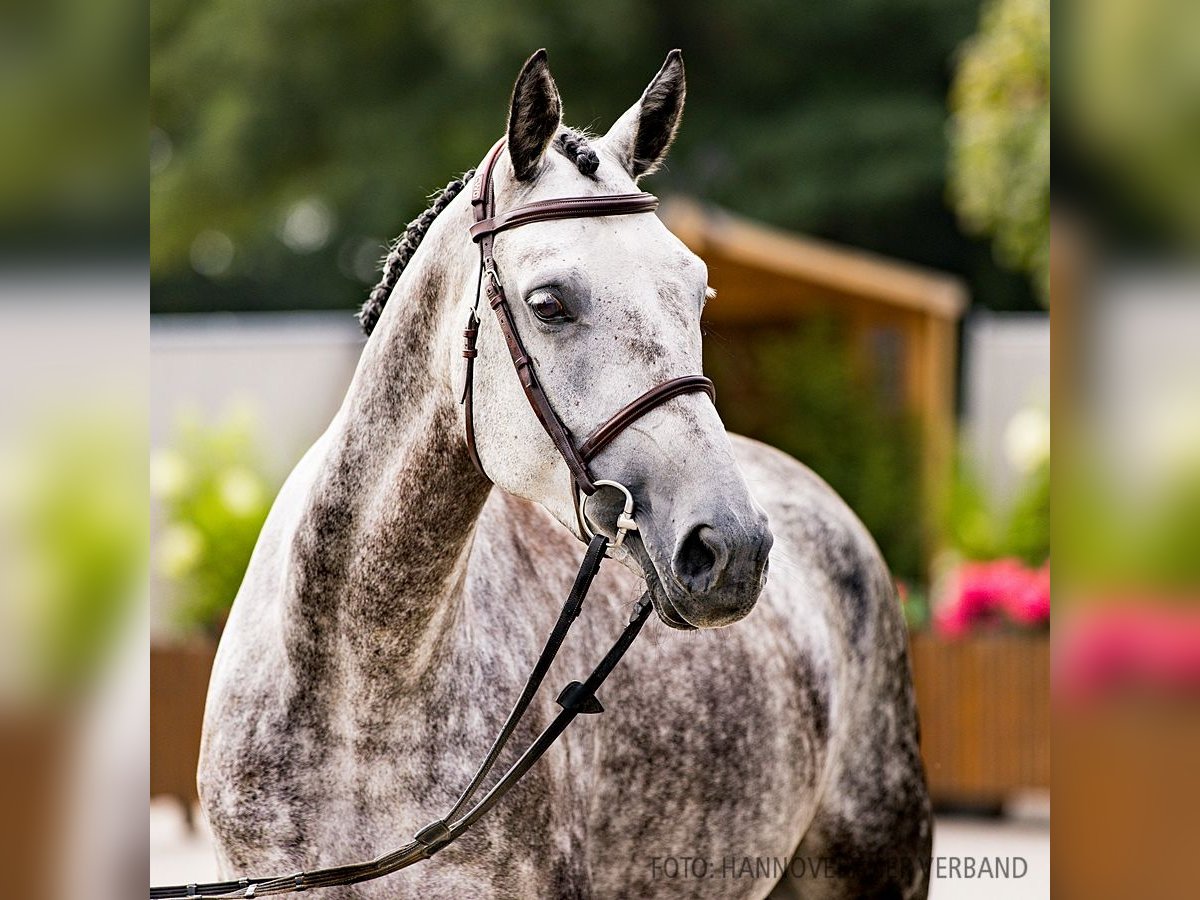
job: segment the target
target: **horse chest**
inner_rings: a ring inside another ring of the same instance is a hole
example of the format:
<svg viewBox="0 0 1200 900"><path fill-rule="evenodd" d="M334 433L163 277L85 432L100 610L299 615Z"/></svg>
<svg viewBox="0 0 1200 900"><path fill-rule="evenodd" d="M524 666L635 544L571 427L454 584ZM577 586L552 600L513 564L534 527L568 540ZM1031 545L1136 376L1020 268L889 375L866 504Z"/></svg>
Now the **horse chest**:
<svg viewBox="0 0 1200 900"><path fill-rule="evenodd" d="M731 698L705 695L672 704L649 702L653 694L636 680L651 675L645 669L615 683L605 697L609 712L582 722L475 829L423 867L394 876L386 887L363 886L366 895L439 897L676 895L680 885L669 880L662 866L676 866L679 859L703 857L718 872L730 869L730 859L787 857L809 815L802 798L811 793L815 772L797 760L804 738L793 744L773 738L780 725L776 703L748 696L739 706L712 713ZM330 829L330 843L371 853L442 811L453 800L448 786L459 787L469 775L479 751L469 716L452 714L435 727L442 742L437 753L426 751L421 739L434 735L424 714L408 721L396 752L354 762L357 802L350 820ZM751 881L714 886L718 896L754 896L762 885Z"/></svg>

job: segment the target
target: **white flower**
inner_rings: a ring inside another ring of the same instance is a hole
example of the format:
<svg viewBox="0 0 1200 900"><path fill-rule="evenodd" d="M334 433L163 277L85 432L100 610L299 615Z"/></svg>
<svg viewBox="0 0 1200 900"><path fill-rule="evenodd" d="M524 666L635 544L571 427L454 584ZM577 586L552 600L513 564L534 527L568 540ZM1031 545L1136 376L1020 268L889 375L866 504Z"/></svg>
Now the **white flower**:
<svg viewBox="0 0 1200 900"><path fill-rule="evenodd" d="M170 450L158 450L152 454L150 462L150 486L154 494L165 499L171 499L179 496L187 489L191 480L191 471L188 462L177 452Z"/></svg>
<svg viewBox="0 0 1200 900"><path fill-rule="evenodd" d="M178 579L186 575L198 562L205 549L205 541L203 535L194 527L185 523L177 523L165 528L159 540L157 551L159 566L164 575L172 579Z"/></svg>
<svg viewBox="0 0 1200 900"><path fill-rule="evenodd" d="M1161 473L1164 479L1194 470L1200 455L1200 418L1195 412L1200 399L1195 392L1179 386L1165 386L1159 397L1147 399L1144 420L1141 430L1144 466L1148 471Z"/></svg>
<svg viewBox="0 0 1200 900"><path fill-rule="evenodd" d="M229 511L239 516L247 516L260 509L265 497L265 490L259 478L250 470L241 466L234 466L223 472L219 478L218 489L222 502Z"/></svg>
<svg viewBox="0 0 1200 900"><path fill-rule="evenodd" d="M1051 426L1048 412L1042 408L1032 407L1020 411L1009 421L1004 434L1004 444L1006 457L1016 471L1027 474L1035 470L1049 458Z"/></svg>

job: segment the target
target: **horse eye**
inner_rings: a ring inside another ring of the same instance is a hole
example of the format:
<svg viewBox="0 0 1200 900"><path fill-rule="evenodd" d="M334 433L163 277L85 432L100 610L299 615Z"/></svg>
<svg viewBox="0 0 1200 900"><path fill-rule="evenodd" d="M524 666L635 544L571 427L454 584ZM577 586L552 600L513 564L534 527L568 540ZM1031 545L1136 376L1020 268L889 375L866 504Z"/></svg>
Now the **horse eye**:
<svg viewBox="0 0 1200 900"><path fill-rule="evenodd" d="M567 310L559 297L552 293L543 291L533 296L529 301L530 308L539 319L546 322L552 322L564 319L567 315Z"/></svg>

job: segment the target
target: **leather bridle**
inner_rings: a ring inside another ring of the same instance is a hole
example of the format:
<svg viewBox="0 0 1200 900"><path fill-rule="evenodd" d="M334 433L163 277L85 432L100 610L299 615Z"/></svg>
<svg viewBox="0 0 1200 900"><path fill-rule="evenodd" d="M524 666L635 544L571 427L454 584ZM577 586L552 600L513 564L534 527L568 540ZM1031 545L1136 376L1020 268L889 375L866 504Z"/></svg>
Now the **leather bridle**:
<svg viewBox="0 0 1200 900"><path fill-rule="evenodd" d="M497 214L495 206L494 171L507 143L503 138L494 145L477 172L471 194L474 223L468 231L480 250L479 284L497 318L500 330L531 408L565 462L572 478L572 498L581 530L590 531L579 496L592 496L601 485L590 469L591 460L633 422L674 397L691 392L706 392L715 403L715 386L703 375L686 375L665 381L629 402L578 445L546 395L519 334L512 309L505 292L494 255L494 243L497 233L541 221L650 213L658 207L658 198L646 192L559 198L532 202ZM465 376L462 396L467 450L476 468L487 477L478 453L474 425L473 375L480 321L478 311L478 291L464 335ZM619 484L603 482L624 490Z"/></svg>
<svg viewBox="0 0 1200 900"><path fill-rule="evenodd" d="M530 358L523 345L492 254L496 234L529 223L557 219L646 213L655 210L658 200L648 193L563 198L530 203L499 214L495 211L493 172L506 143L503 139L493 147L477 175L471 200L475 221L469 232L480 247L480 283L494 312L529 403L571 472L573 498L580 531L590 537L579 573L527 682L489 751L449 812L418 831L406 845L369 861L282 876L150 888L150 900L202 897L256 897L353 884L376 879L431 857L463 834L494 806L544 754L578 716L605 711L595 694L640 632L653 607L647 592L638 600L622 633L584 682L571 681L556 698L562 710L482 797L471 803L526 712L577 616L608 549L620 544L628 531L636 530L633 497L626 487L614 481L595 478L588 464L626 428L648 412L680 394L703 391L715 400L714 384L701 374L679 377L660 384L625 405L578 446L543 391ZM473 371L479 327L478 294L464 336L465 377L462 397L468 452L476 467L486 476L476 448L473 418ZM584 502L603 485L622 490L626 502L616 521L614 539L592 532Z"/></svg>

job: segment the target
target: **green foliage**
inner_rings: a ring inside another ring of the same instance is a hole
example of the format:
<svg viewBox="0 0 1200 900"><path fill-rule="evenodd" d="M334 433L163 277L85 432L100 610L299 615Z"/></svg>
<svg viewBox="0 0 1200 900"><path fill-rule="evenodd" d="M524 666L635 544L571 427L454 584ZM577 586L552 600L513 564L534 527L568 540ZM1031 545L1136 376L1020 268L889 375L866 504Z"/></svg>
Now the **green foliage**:
<svg viewBox="0 0 1200 900"><path fill-rule="evenodd" d="M1142 564L1158 583L1176 587L1189 587L1194 590L1200 583L1200 468L1181 473L1171 481L1169 490L1163 493L1138 545Z"/></svg>
<svg viewBox="0 0 1200 900"><path fill-rule="evenodd" d="M112 408L95 413L74 410L35 429L33 438L0 465L0 532L13 555L0 564L0 597L11 597L12 609L0 605L0 613L13 615L0 640L1 668L31 694L68 695L87 685L105 658L141 591L147 534L145 475L138 463L145 438L136 423Z"/></svg>
<svg viewBox="0 0 1200 900"><path fill-rule="evenodd" d="M910 632L918 632L924 630L930 626L932 619L932 614L928 596L925 592L916 590L904 583L901 583L900 594L902 609L906 624Z"/></svg>
<svg viewBox="0 0 1200 900"><path fill-rule="evenodd" d="M36 3L4 3L0 12L0 31L4 48L0 55L0 184L0 255L26 261L25 255L51 245L60 257L66 252L78 259L78 237L112 249L136 241L138 257L144 258L146 225L145 120L145 6L120 0L40 0Z"/></svg>
<svg viewBox="0 0 1200 900"><path fill-rule="evenodd" d="M1197 38L1200 33L1200 5L1186 0L1107 1L1069 4L1070 30L1062 29L1055 85L1063 96L1066 128L1060 127L1067 150L1067 172L1082 170L1085 180L1074 186L1073 204L1100 211L1127 236L1144 243L1167 238L1193 251L1200 246L1200 135L1196 114L1200 77Z"/></svg>
<svg viewBox="0 0 1200 900"><path fill-rule="evenodd" d="M1050 556L1050 466L1048 458L1028 475L1011 508L1005 512L998 509L964 460L960 462L951 485L947 514L946 535L949 544L966 559L980 561L1016 557L1031 567L1041 566Z"/></svg>
<svg viewBox="0 0 1200 900"><path fill-rule="evenodd" d="M985 248L961 236L944 201L947 60L975 23L975 0L863 0L823 4L697 2L548 4L535 0L348 0L335 4L290 0L160 0L151 6L152 264L155 309L354 307L361 301L386 244L450 176L476 164L502 130L513 78L530 51L547 46L571 124L605 128L635 101L671 47L682 47L688 67L689 104L680 138L653 190L698 195L759 219L966 274L976 295L995 306L1031 305L1027 286L1000 278ZM318 226L296 241L295 217L316 209Z"/></svg>
<svg viewBox="0 0 1200 900"><path fill-rule="evenodd" d="M156 452L151 461L151 485L164 510L166 520L154 550L158 573L172 583L172 596L180 625L217 635L240 585L274 492L256 458L252 418L242 411L217 426L207 427L194 418L181 422L174 447Z"/></svg>
<svg viewBox="0 0 1200 900"><path fill-rule="evenodd" d="M1058 528L1063 537L1063 570L1070 571L1075 587L1091 588L1091 593L1129 595L1126 599L1141 599L1146 595L1196 597L1195 586L1200 583L1200 469L1195 463L1164 475L1157 487L1142 490L1131 496L1117 488L1128 480L1128 473L1115 474L1092 461L1078 460L1062 492Z"/></svg>
<svg viewBox="0 0 1200 900"><path fill-rule="evenodd" d="M809 466L841 495L872 533L895 576L911 580L922 578L925 528L922 518L921 480L918 431L910 416L880 399L886 394L872 388L865 374L855 369L848 339L831 319L816 319L785 331L744 334L731 351L728 339L710 338L705 367L719 384L720 410L729 429L775 445Z"/></svg>
<svg viewBox="0 0 1200 900"><path fill-rule="evenodd" d="M972 232L991 234L1001 263L1031 273L1044 301L1049 299L1050 80L1050 0L987 0L979 31L963 48L952 92L952 146L949 191L963 223Z"/></svg>

